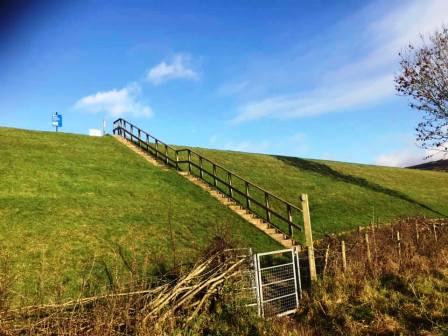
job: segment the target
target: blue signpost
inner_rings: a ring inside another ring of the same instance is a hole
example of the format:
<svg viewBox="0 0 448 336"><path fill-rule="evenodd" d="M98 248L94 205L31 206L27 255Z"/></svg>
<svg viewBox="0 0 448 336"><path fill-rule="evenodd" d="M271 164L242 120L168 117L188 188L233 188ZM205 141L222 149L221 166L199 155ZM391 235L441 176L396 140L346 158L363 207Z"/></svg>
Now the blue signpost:
<svg viewBox="0 0 448 336"><path fill-rule="evenodd" d="M62 127L62 115L55 112L52 116L52 124L56 129L56 133L58 130L58 128Z"/></svg>

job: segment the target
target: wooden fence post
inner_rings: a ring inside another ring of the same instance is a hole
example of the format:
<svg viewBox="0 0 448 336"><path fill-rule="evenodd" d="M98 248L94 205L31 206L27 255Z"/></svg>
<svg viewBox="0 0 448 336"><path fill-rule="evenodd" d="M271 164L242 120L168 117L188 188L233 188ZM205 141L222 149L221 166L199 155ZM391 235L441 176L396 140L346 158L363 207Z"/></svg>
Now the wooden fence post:
<svg viewBox="0 0 448 336"><path fill-rule="evenodd" d="M166 144L165 145L165 156L166 164L170 163L169 162L168 153L168 148Z"/></svg>
<svg viewBox="0 0 448 336"><path fill-rule="evenodd" d="M401 243L400 232L398 231L396 233L397 243L398 255L401 262Z"/></svg>
<svg viewBox="0 0 448 336"><path fill-rule="evenodd" d="M192 150L188 149L188 171L190 175L192 171L191 164L191 151Z"/></svg>
<svg viewBox="0 0 448 336"><path fill-rule="evenodd" d="M229 194L231 198L233 198L233 194L232 179L232 175L229 171L228 173L228 178L229 190Z"/></svg>
<svg viewBox="0 0 448 336"><path fill-rule="evenodd" d="M292 223L293 220L291 207L288 203L287 207L288 219L288 234L290 237L293 243L294 243L293 235L294 233Z"/></svg>
<svg viewBox="0 0 448 336"><path fill-rule="evenodd" d="M271 222L270 203L269 205L269 195L266 191L265 193L265 200L266 214L266 218L269 223Z"/></svg>
<svg viewBox="0 0 448 336"><path fill-rule="evenodd" d="M249 184L246 180L245 184L245 188L246 204L247 207L250 211L251 203L249 197L250 197L249 186Z"/></svg>
<svg viewBox="0 0 448 336"><path fill-rule="evenodd" d="M436 227L435 223L432 224L434 236L435 241L437 242L438 239L437 234Z"/></svg>
<svg viewBox="0 0 448 336"><path fill-rule="evenodd" d="M346 254L345 241L341 241L341 246L342 260L342 264L343 272L345 273L347 271L347 267Z"/></svg>
<svg viewBox="0 0 448 336"><path fill-rule="evenodd" d="M417 220L415 220L415 226L416 240L418 246L419 243L419 234Z"/></svg>
<svg viewBox="0 0 448 336"><path fill-rule="evenodd" d="M326 272L329 256L330 244L328 244L326 249L324 263L323 273L323 277L324 277Z"/></svg>
<svg viewBox="0 0 448 336"><path fill-rule="evenodd" d="M317 280L317 276L316 269L314 253L311 222L310 216L308 196L307 194L302 194L301 197L302 210L303 214L304 226L305 242L307 247L308 253L308 257L310 276L310 280L313 282Z"/></svg>
<svg viewBox="0 0 448 336"><path fill-rule="evenodd" d="M203 168L203 161L202 156L199 157L200 163L200 175L201 179L204 179Z"/></svg>
<svg viewBox="0 0 448 336"><path fill-rule="evenodd" d="M366 249L367 255L367 259L369 264L371 265L372 263L371 253L370 249L368 233L366 231L365 236Z"/></svg>

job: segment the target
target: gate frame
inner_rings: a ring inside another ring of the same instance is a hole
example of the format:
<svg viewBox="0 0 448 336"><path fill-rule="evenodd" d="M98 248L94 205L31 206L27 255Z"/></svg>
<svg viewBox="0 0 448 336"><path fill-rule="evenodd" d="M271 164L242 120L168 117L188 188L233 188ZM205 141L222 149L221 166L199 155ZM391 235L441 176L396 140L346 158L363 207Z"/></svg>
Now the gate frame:
<svg viewBox="0 0 448 336"><path fill-rule="evenodd" d="M261 317L265 317L264 304L271 301L285 297L294 295L295 299L295 303L296 307L281 313L275 314L275 316L283 316L291 314L295 312L299 306L300 300L302 297L302 289L300 271L300 264L299 251L296 247L292 247L292 248L259 253L253 255L253 260L256 284L256 292L258 311L258 315ZM261 272L262 270L269 269L278 266L285 266L290 264L293 269L294 289L294 293L288 294L277 298L271 299L265 302L263 298L263 285L267 285L262 283ZM282 254L284 253L291 253L292 262L284 264L262 268L261 267L260 257L268 255L278 254Z"/></svg>

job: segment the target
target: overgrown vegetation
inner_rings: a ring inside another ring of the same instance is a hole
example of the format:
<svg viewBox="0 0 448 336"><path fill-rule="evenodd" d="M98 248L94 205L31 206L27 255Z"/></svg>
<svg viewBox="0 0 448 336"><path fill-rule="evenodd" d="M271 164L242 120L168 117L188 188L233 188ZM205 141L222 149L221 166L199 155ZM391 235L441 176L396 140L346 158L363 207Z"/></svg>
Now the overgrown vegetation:
<svg viewBox="0 0 448 336"><path fill-rule="evenodd" d="M223 252L236 246L227 238L216 238L210 247L203 252L201 260L195 266L178 268L150 282L142 278L136 279L132 286L123 283L107 296L76 300L64 305L40 307L23 307L19 310L9 310L7 299L0 310L0 330L5 335L35 335L39 334L82 335L244 335L296 336L315 335L445 335L448 331L448 221L440 221L436 229L437 241L435 240L432 223L422 219L418 219L419 235L417 242L415 231L415 219L371 230L324 239L317 245L316 252L320 259L320 278L310 291L306 292L296 315L279 319L263 320L257 317L254 311L242 305L240 271L235 267L240 259L231 259L236 255ZM343 273L339 251L341 240L347 243L347 271ZM372 238L372 261L368 262L363 241L366 231ZM401 253L397 249L397 241L392 238L392 232L401 232ZM321 273L326 253L327 257L325 276ZM219 275L228 274L226 282L220 282ZM163 295L167 295L172 298L165 301Z"/></svg>
<svg viewBox="0 0 448 336"><path fill-rule="evenodd" d="M390 226L371 227L358 233L326 238L319 243L317 250L321 267L327 254L327 263L326 274L313 290L311 294L306 295L296 320L314 327L314 335L332 334L337 335L446 335L448 331L448 221L444 220L433 226L434 222L420 218L399 221ZM346 246L347 272L343 271L341 244L343 239ZM368 233L371 258L369 263L365 238ZM400 245L396 238L399 231Z"/></svg>

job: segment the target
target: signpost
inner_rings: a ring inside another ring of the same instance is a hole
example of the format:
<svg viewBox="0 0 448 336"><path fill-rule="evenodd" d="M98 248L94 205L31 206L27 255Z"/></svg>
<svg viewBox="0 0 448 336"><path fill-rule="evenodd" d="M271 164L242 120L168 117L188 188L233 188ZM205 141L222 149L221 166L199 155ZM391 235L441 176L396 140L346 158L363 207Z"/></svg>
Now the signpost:
<svg viewBox="0 0 448 336"><path fill-rule="evenodd" d="M58 128L62 127L62 115L57 112L55 112L52 116L52 126L56 128L56 133L58 130Z"/></svg>

